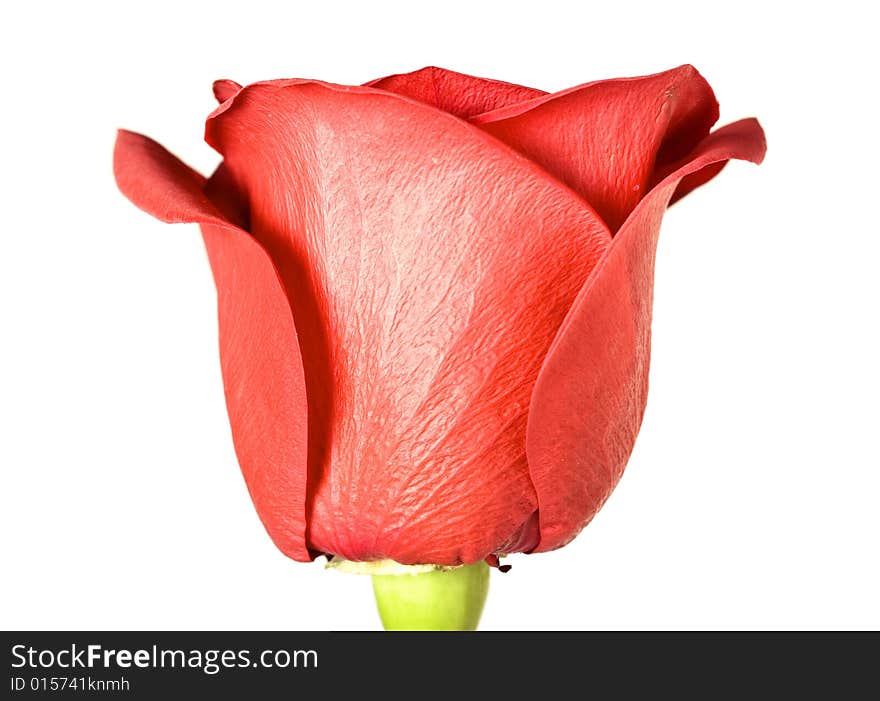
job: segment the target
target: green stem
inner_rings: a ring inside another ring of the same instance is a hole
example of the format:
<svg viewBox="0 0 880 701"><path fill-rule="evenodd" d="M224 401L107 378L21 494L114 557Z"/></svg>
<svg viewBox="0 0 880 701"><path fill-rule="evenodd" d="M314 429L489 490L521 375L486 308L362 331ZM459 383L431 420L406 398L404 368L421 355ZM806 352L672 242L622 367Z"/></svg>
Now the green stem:
<svg viewBox="0 0 880 701"><path fill-rule="evenodd" d="M377 574L372 577L374 593L382 622L385 630L476 630L488 592L489 578L489 567L484 561L450 569L437 568L430 571L411 574Z"/></svg>

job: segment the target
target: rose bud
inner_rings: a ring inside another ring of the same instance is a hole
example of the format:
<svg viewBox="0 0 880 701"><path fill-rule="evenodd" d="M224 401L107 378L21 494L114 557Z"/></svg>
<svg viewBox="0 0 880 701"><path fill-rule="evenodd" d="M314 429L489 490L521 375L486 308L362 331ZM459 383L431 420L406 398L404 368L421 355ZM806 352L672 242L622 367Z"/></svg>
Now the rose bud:
<svg viewBox="0 0 880 701"><path fill-rule="evenodd" d="M757 120L745 119L710 133L719 111L711 88L693 67L684 66L652 76L595 82L553 93L431 68L354 87L309 80L276 80L242 87L228 80L214 84L220 105L207 119L206 139L224 158L208 180L143 135L120 131L113 165L119 188L134 204L166 222L199 222L217 287L221 368L236 453L254 505L273 542L289 557L306 562L322 553L373 573L387 627L475 627L485 593L485 564L505 554L543 552L566 545L590 521L616 485L633 448L647 397L654 256L665 208L716 175L730 158L761 162L766 144ZM429 565L427 575L402 580L397 572L417 572Z"/></svg>

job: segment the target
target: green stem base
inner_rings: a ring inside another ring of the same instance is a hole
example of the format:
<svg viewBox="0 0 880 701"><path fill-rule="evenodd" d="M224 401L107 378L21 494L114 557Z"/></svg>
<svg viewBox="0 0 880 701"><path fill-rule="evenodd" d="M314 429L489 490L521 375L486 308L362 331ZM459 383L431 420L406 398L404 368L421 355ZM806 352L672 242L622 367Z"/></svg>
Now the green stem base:
<svg viewBox="0 0 880 701"><path fill-rule="evenodd" d="M471 631L476 629L487 597L490 571L485 561L450 569L438 569L412 574L396 574L372 575L373 588L382 623L386 630L448 630Z"/></svg>

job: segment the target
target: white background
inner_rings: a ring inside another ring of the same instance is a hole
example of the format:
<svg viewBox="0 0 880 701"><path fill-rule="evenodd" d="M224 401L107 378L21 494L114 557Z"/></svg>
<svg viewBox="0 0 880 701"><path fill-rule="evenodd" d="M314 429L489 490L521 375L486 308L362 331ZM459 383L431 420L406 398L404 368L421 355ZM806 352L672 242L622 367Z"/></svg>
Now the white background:
<svg viewBox="0 0 880 701"><path fill-rule="evenodd" d="M623 481L600 514L572 545L547 555L511 557L512 573L494 576L483 629L880 629L878 397L878 349L877 92L873 25L854 3L791 4L751 3L435 3L332 3L167 3L7 3L0 12L2 235L0 242L0 539L0 624L3 628L170 629L372 629L378 626L368 579L289 561L273 548L252 508L234 457L218 370L214 286L196 226L164 226L131 206L116 190L110 169L114 131L119 126L149 134L204 173L219 159L202 140L203 118L214 108L210 81L310 77L350 84L431 64L553 90L600 78L645 74L691 62L709 79L720 100L723 123L757 115L767 131L769 150L764 166L734 163L715 181L669 211L658 252L651 394L643 428Z"/></svg>

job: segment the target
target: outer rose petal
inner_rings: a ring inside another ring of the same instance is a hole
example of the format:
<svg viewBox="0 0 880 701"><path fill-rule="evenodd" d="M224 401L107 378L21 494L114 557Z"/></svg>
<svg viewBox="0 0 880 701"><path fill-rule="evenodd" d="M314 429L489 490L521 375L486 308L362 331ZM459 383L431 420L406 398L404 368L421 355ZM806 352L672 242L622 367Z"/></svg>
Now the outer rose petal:
<svg viewBox="0 0 880 701"><path fill-rule="evenodd" d="M603 217L611 230L615 232L652 185L655 168L684 156L706 136L718 117L718 106L710 86L691 65L640 78L610 80L591 83L477 116L472 122L532 159L581 194Z"/></svg>
<svg viewBox="0 0 880 701"><path fill-rule="evenodd" d="M222 103L234 96L241 90L242 86L236 82L228 79L215 80L212 86L213 93L218 102Z"/></svg>
<svg viewBox="0 0 880 701"><path fill-rule="evenodd" d="M732 158L761 162L765 149L763 133L757 121L748 119L726 126L706 138L691 156L646 196L622 227L601 264L594 270L568 315L544 363L532 397L527 439L529 465L538 497L541 540L536 552L552 550L568 543L593 517L619 480L634 443L641 422L647 394L654 259L661 218L672 195L681 180Z"/></svg>
<svg viewBox="0 0 880 701"><path fill-rule="evenodd" d="M432 66L409 73L394 75L370 81L366 86L389 91L430 105L464 119L492 110L512 105L544 95L544 91L499 81L472 76Z"/></svg>
<svg viewBox="0 0 880 701"><path fill-rule="evenodd" d="M307 410L301 359L290 307L272 262L257 241L233 222L241 217L234 202L223 199L217 207L205 192L222 198L224 190L222 170L210 183L153 141L140 135L120 130L114 154L114 172L121 191L137 206L166 222L200 222L217 288L221 362L228 412L238 459L254 504L275 544L287 555L302 562L311 560L306 544L306 428Z"/></svg>
<svg viewBox="0 0 880 701"><path fill-rule="evenodd" d="M251 229L269 250L288 288L302 345L310 412L309 487L309 541L312 548L355 560L391 558L403 563L456 564L481 560L493 552L524 548L537 503L525 459L525 427L532 386L554 335L584 281L606 249L611 236L596 215L571 191L497 141L455 117L388 92L305 81L281 81L247 86L208 120L207 140L219 150L250 204Z"/></svg>

